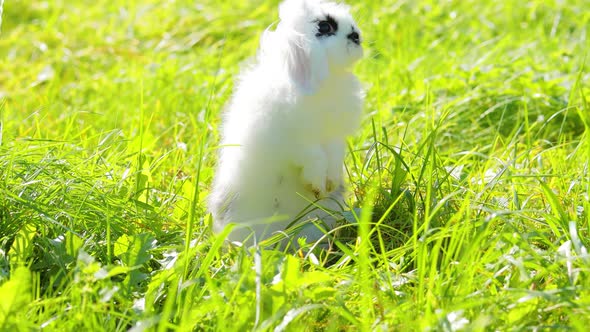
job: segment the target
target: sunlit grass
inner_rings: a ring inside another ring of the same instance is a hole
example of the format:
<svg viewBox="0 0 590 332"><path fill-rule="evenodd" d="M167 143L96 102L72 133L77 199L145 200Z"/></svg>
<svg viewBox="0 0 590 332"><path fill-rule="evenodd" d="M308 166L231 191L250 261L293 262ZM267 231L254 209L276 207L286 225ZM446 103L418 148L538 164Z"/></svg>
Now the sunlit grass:
<svg viewBox="0 0 590 332"><path fill-rule="evenodd" d="M215 163L220 111L231 93L233 77L256 49L259 33L277 19L276 2L189 1L14 1L4 3L0 48L0 330L236 330L492 330L559 329L586 330L590 320L589 191L590 129L588 46L590 19L586 0L558 2L468 1L377 1L352 4L364 34L367 57L355 69L368 90L362 130L350 140L346 164L352 203L360 213L358 222L339 225L337 245L332 252L285 253L265 248L248 250L225 247L222 236L212 236L204 204Z"/></svg>

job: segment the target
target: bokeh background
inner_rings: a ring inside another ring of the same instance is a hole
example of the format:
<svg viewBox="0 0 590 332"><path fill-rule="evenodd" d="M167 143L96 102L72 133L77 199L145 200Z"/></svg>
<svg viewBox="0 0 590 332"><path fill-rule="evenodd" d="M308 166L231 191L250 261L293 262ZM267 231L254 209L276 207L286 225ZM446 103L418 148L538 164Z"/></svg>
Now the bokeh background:
<svg viewBox="0 0 590 332"><path fill-rule="evenodd" d="M231 92L235 75L256 52L260 32L277 20L277 1L104 1L39 1L11 0L5 2L0 37L0 253L0 329L179 330L249 329L260 330L458 330L585 329L590 321L588 239L588 166L590 157L589 0L518 1L348 1L364 35L365 58L355 69L367 92L362 129L350 141L346 165L352 205L373 213L370 219L340 227L340 242L331 253L281 253L270 249L229 249L209 231L210 222L204 203L214 170L220 113Z"/></svg>

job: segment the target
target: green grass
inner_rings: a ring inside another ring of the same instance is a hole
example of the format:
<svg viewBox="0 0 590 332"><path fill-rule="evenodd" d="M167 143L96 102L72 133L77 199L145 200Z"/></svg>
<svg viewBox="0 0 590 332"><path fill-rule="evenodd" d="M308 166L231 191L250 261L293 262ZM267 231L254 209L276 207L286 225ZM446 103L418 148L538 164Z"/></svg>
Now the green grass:
<svg viewBox="0 0 590 332"><path fill-rule="evenodd" d="M204 204L215 165L220 110L231 93L233 79L243 61L255 53L259 33L277 18L276 1L105 1L41 1L13 0L5 2L0 40L0 330L112 331L223 330L438 330L586 330L590 322L589 189L590 143L589 2L585 0L555 1L372 1L352 6L365 36L367 55L355 70L368 89L362 128L352 139L346 162L353 203L365 213L357 224L342 225L337 250L304 255L259 248L251 251L226 247L221 237L212 236Z"/></svg>

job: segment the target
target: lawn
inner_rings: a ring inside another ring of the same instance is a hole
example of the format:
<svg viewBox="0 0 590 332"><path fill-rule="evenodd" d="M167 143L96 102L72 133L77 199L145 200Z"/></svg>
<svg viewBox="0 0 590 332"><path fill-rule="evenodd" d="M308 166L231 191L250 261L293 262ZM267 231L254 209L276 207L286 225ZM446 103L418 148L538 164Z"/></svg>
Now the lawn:
<svg viewBox="0 0 590 332"><path fill-rule="evenodd" d="M220 112L231 94L234 78L247 59L255 54L260 33L277 19L277 1L113 0L11 0L4 3L0 41L0 331L185 331L189 330L262 331L334 330L389 331L587 330L590 323L590 197L590 40L589 0L538 1L349 1L364 35L366 56L355 69L367 92L361 130L349 140L346 169L351 205L361 212L358 220L340 224L337 246L331 251L280 252L271 246L246 249L226 246L222 236L213 235L205 204L216 161Z"/></svg>

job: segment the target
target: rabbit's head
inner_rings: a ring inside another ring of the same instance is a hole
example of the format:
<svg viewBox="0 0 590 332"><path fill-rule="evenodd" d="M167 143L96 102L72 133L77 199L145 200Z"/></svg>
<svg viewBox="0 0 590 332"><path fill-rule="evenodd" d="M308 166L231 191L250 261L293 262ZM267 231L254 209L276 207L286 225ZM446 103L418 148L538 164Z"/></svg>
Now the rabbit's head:
<svg viewBox="0 0 590 332"><path fill-rule="evenodd" d="M280 21L275 31L266 31L261 41L261 60L274 63L286 73L295 84L306 92L312 93L329 74L349 70L352 65L362 57L361 37L359 29L349 12L349 6L318 0L285 0L279 7Z"/></svg>

